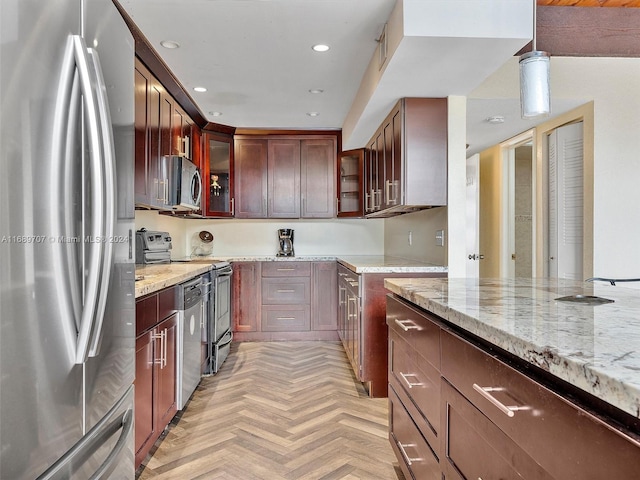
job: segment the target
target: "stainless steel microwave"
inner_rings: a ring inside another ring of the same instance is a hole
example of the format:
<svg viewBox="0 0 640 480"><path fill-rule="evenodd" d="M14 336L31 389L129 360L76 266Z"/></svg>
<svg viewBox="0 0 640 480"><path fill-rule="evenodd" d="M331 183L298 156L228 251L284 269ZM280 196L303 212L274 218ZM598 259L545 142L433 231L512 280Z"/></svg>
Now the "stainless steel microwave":
<svg viewBox="0 0 640 480"><path fill-rule="evenodd" d="M202 181L200 172L197 166L187 158L182 156L166 156L162 158L168 174L168 201L171 209L179 211L201 210L201 205Z"/></svg>

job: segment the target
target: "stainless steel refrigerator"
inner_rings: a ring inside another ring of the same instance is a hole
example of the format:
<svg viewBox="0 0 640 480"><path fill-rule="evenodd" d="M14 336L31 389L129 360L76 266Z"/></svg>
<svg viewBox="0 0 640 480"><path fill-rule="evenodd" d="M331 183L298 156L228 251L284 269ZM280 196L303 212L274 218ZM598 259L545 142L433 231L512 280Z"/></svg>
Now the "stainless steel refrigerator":
<svg viewBox="0 0 640 480"><path fill-rule="evenodd" d="M135 316L133 239L134 223L133 175L134 135L134 43L130 33L111 0L1 0L0 5L0 474L1 480L134 478L133 401Z"/></svg>

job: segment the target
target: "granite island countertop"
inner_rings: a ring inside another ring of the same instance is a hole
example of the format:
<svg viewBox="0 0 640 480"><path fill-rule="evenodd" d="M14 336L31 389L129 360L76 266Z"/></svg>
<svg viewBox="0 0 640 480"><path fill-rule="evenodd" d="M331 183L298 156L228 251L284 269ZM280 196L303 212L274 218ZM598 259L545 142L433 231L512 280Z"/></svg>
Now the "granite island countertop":
<svg viewBox="0 0 640 480"><path fill-rule="evenodd" d="M392 292L455 325L529 362L635 417L640 419L640 290L624 287L557 279L443 279L403 278L385 280L385 287ZM594 296L615 301L595 306L555 300L561 297L574 295Z"/></svg>

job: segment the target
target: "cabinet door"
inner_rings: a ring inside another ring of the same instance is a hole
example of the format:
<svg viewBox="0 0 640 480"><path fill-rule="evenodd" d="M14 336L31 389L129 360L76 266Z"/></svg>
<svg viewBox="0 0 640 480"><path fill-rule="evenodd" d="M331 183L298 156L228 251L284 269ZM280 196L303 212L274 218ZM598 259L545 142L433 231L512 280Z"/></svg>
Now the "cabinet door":
<svg viewBox="0 0 640 480"><path fill-rule="evenodd" d="M202 174L204 167L202 159L202 133L199 126L192 122L188 124L188 130L190 137L190 149L191 159L194 164L200 168Z"/></svg>
<svg viewBox="0 0 640 480"><path fill-rule="evenodd" d="M158 429L161 430L169 423L177 411L177 339L178 317L176 313L160 323L154 330L155 334L156 363L155 370L157 383L156 400L156 424Z"/></svg>
<svg viewBox="0 0 640 480"><path fill-rule="evenodd" d="M312 265L312 277L311 288L312 292L311 303L311 316L312 330L335 330L338 328L337 321L337 309L333 307L338 304L337 273L337 262L314 262Z"/></svg>
<svg viewBox="0 0 640 480"><path fill-rule="evenodd" d="M233 217L233 205L234 201L233 192L233 153L231 137L209 132L204 132L204 150L202 172L203 172L204 214L211 217Z"/></svg>
<svg viewBox="0 0 640 480"><path fill-rule="evenodd" d="M261 139L236 139L234 143L235 209L235 217L240 218L267 218L267 140Z"/></svg>
<svg viewBox="0 0 640 480"><path fill-rule="evenodd" d="M391 444L400 462L401 468L407 477L425 480L441 480L440 468L437 456L421 434L401 401L396 394L393 388L389 388L389 436ZM506 477L483 477L487 478L508 478Z"/></svg>
<svg viewBox="0 0 640 480"><path fill-rule="evenodd" d="M178 105L174 103L173 107L171 127L171 155L178 155L190 157L185 151L184 132L186 125L186 115Z"/></svg>
<svg viewBox="0 0 640 480"><path fill-rule="evenodd" d="M138 467L146 455L150 447L147 443L152 442L152 438L155 430L154 419L153 371L154 371L154 342L152 332L148 331L136 339L136 374L134 383L135 389L135 437L136 467Z"/></svg>
<svg viewBox="0 0 640 480"><path fill-rule="evenodd" d="M336 179L335 175L336 169L336 143L334 139L315 139L311 140L301 140L300 162L301 168L301 218L332 218L336 216Z"/></svg>
<svg viewBox="0 0 640 480"><path fill-rule="evenodd" d="M447 477L459 474L464 478L471 479L481 478L488 479L507 479L551 480L553 477L496 426L446 381L442 378L442 397L443 409L441 422L445 429L444 435L441 435L441 466ZM587 475L578 478L589 478ZM538 441L542 441L540 437L536 437ZM594 478L609 478L607 477L590 477Z"/></svg>
<svg viewBox="0 0 640 480"><path fill-rule="evenodd" d="M268 141L268 218L300 218L300 173L301 169L300 156L301 149L300 140L276 139Z"/></svg>
<svg viewBox="0 0 640 480"><path fill-rule="evenodd" d="M165 188L159 165L160 147L161 98L163 94L163 88L144 65L137 60L135 74L135 192L136 203L145 206L164 206Z"/></svg>
<svg viewBox="0 0 640 480"><path fill-rule="evenodd" d="M397 104L385 121L383 129L384 142L384 177L383 208L392 207L401 204L401 179L402 157L402 116L400 104Z"/></svg>
<svg viewBox="0 0 640 480"><path fill-rule="evenodd" d="M150 80L148 75L148 71L136 62L134 82L134 96L135 112L134 117L135 139L135 200L136 204L146 205L150 205L151 195L151 190L149 152L150 128L149 121L148 92L150 89Z"/></svg>
<svg viewBox="0 0 640 480"><path fill-rule="evenodd" d="M359 217L363 215L364 197L363 183L364 177L364 165L365 149L358 149L342 152L338 160L338 217Z"/></svg>
<svg viewBox="0 0 640 480"><path fill-rule="evenodd" d="M233 262L232 286L233 290L232 298L233 306L233 332L253 332L260 331L261 317L260 319L261 303L261 262Z"/></svg>

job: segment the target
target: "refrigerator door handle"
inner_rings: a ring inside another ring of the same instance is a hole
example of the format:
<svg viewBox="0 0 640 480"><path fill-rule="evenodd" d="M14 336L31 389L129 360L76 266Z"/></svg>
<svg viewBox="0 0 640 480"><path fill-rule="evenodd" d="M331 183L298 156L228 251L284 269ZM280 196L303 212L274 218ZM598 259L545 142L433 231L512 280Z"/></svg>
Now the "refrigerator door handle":
<svg viewBox="0 0 640 480"><path fill-rule="evenodd" d="M119 430L122 430L118 439L113 448L104 461L88 480L96 480L107 479L115 466L120 454L127 446L133 429L134 417L132 409L127 409L124 414L107 424L100 423L67 452L54 463L50 468L37 478L37 480L60 480L67 479L110 438Z"/></svg>
<svg viewBox="0 0 640 480"><path fill-rule="evenodd" d="M87 272L86 279L84 301L77 341L76 358L76 364L82 364L87 360L92 335L95 329L94 322L98 308L104 246L102 242L97 240L101 239L105 231L104 205L105 199L105 191L103 149L101 134L99 106L95 89L95 77L90 67L90 61L87 48L83 38L77 35L72 35L77 70L84 99L85 118L88 126L87 133L89 141L90 158L91 208L91 232L88 239L93 242L89 251L88 266L83 269Z"/></svg>
<svg viewBox="0 0 640 480"><path fill-rule="evenodd" d="M104 185L104 209L105 229L101 238L95 240L102 248L102 263L100 271L100 281L98 287L98 298L94 321L93 338L90 345L89 356L94 357L99 354L102 328L109 286L113 256L115 226L116 186L116 175L115 166L116 160L111 118L105 84L97 51L93 49L88 49L94 71L95 79L97 83L97 96L100 130L102 138L103 155L102 159L103 163L102 169L104 173L103 179Z"/></svg>

